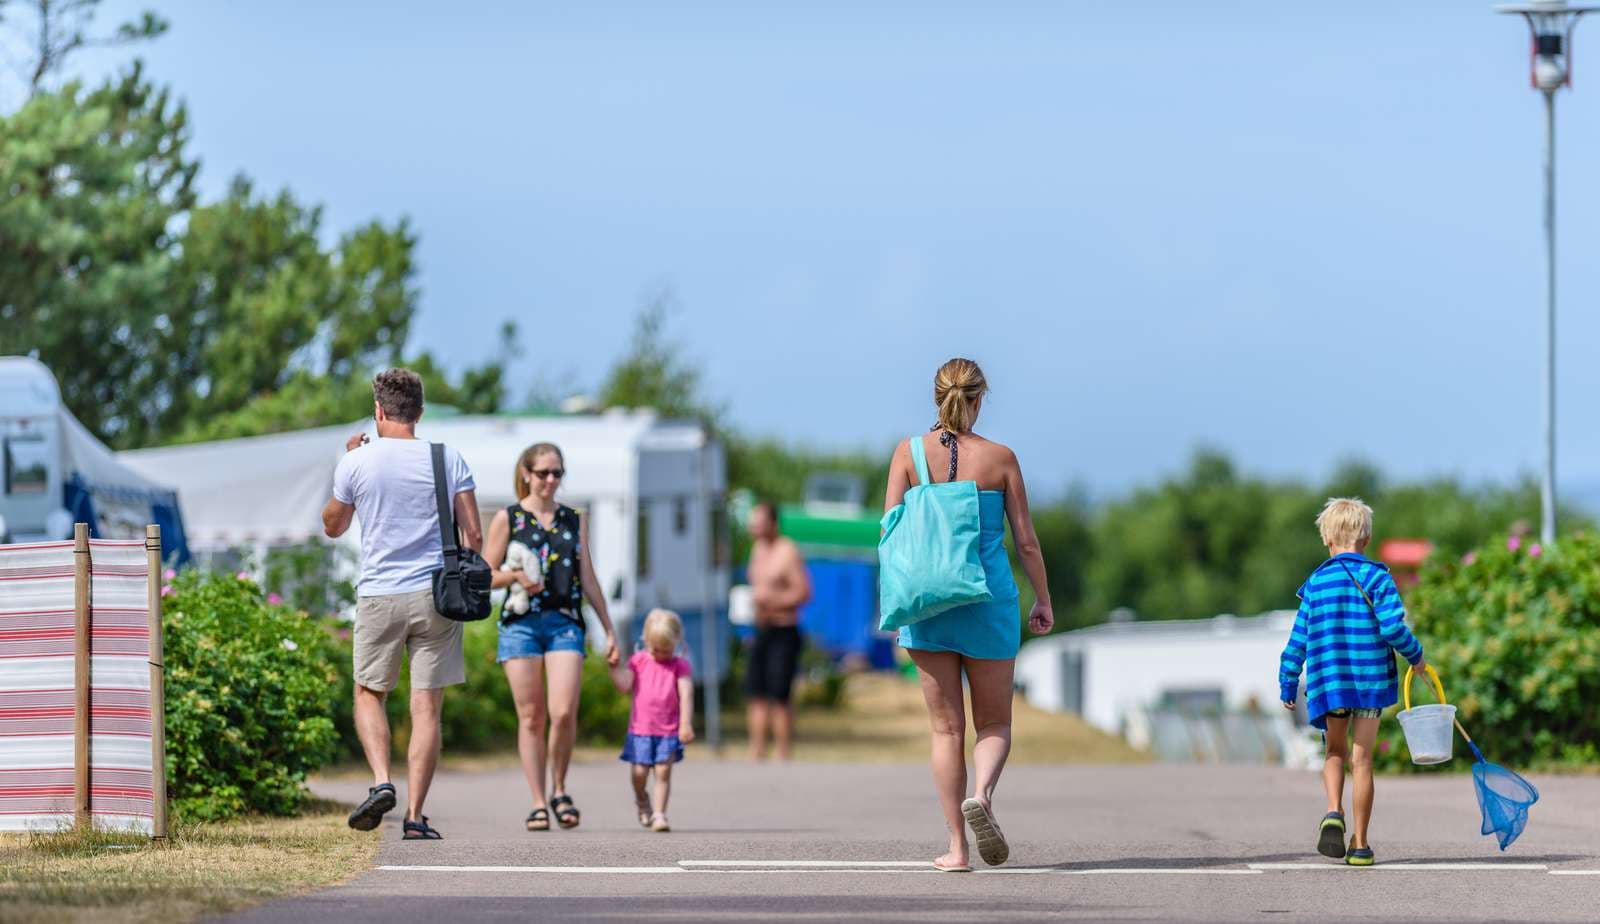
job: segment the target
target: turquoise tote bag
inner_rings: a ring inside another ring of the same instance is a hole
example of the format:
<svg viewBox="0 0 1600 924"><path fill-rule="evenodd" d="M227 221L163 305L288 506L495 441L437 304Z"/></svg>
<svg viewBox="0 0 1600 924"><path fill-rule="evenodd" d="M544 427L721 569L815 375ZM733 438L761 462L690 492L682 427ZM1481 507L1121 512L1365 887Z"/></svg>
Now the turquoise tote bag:
<svg viewBox="0 0 1600 924"><path fill-rule="evenodd" d="M903 502L886 513L881 522L883 533L878 548L879 568L880 628L885 631L920 622L956 607L992 600L979 554L980 520L978 487L972 480L932 484L921 437L909 440L918 482L906 491Z"/></svg>

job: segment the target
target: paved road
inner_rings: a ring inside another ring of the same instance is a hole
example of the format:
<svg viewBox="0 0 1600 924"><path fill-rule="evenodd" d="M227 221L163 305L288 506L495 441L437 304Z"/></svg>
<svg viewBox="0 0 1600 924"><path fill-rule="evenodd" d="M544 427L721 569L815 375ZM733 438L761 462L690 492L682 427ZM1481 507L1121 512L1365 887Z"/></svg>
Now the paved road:
<svg viewBox="0 0 1600 924"><path fill-rule="evenodd" d="M1381 866L1350 870L1314 854L1312 830L1322 810L1319 781L1314 774L1249 767L1014 767L1005 775L995 810L1014 846L1011 862L991 873L940 874L914 866L788 865L798 861L916 864L942 852L942 828L924 766L827 764L774 766L693 760L680 766L669 835L637 828L622 765L594 764L574 768L573 791L585 815L578 831L524 832L525 794L516 771L450 774L438 779L428 812L448 840L432 843L400 842L397 820L386 823L378 867L337 888L264 906L233 919L253 923L331 920L352 924L417 920L729 921L758 919L928 921L1018 920L1307 921L1594 921L1600 913L1600 872L1600 779L1544 778L1528 832L1505 855L1479 834L1470 777L1438 775L1381 780L1374 842ZM359 782L318 786L325 795L353 801L365 790Z"/></svg>

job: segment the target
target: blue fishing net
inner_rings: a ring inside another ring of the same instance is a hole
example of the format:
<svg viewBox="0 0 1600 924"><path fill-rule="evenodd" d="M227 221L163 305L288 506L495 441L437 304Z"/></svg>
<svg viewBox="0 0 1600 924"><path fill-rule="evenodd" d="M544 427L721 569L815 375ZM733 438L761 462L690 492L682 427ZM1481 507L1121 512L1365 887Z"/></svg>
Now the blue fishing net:
<svg viewBox="0 0 1600 924"><path fill-rule="evenodd" d="M1539 799L1537 788L1514 772L1498 765L1486 761L1476 745L1471 744L1475 759L1473 773L1477 797L1482 816L1481 834L1496 836L1502 852L1518 838L1526 827L1529 807Z"/></svg>

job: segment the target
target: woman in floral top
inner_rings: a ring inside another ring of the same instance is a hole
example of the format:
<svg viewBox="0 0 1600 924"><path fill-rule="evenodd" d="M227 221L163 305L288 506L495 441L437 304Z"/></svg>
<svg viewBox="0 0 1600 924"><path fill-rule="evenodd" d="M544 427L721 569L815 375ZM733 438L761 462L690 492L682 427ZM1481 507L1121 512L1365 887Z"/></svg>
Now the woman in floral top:
<svg viewBox="0 0 1600 924"><path fill-rule="evenodd" d="M528 831L550 830L551 811L562 828L577 827L581 815L566 790L566 776L574 745L586 634L581 604L587 600L604 630L606 659L611 667L619 662L612 623L589 556L587 523L578 511L557 502L555 496L565 474L563 455L555 445L541 442L523 451L514 472L517 503L497 513L489 524L483 555L494 571L494 586L512 588L503 606L499 629L498 658L506 673L519 717L518 744L534 807L525 820Z"/></svg>

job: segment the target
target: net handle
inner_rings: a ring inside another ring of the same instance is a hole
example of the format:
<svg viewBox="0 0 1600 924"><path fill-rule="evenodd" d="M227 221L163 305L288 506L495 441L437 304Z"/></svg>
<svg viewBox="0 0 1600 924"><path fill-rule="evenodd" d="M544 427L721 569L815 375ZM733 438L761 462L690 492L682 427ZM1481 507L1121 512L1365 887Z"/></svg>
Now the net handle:
<svg viewBox="0 0 1600 924"><path fill-rule="evenodd" d="M1426 676L1435 690L1439 704L1444 705L1447 701L1439 675L1432 665L1428 663L1425 667ZM1412 680L1415 673L1415 666L1408 666L1403 683L1404 707L1407 711L1412 708L1411 695Z"/></svg>

